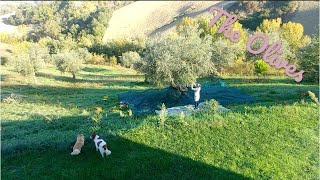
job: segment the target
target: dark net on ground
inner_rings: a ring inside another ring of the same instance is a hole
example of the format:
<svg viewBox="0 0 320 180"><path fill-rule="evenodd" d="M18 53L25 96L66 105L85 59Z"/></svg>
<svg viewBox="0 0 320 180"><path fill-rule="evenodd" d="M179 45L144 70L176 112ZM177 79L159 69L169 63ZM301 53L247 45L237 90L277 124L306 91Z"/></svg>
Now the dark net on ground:
<svg viewBox="0 0 320 180"><path fill-rule="evenodd" d="M167 88L161 89L153 89L142 91L130 91L120 94L119 97L120 101L125 102L129 104L129 108L132 109L135 114L148 114L153 113L157 110L161 109L162 102L168 108L178 106L182 106L187 105L194 104L194 91L190 90L192 89L188 87L188 91L182 92L175 89L171 87ZM205 84L201 86L200 98L200 102L203 102L207 100L214 99L218 101L222 106L230 104L235 104L239 103L252 102L256 100L238 89L224 86L222 86L219 84Z"/></svg>

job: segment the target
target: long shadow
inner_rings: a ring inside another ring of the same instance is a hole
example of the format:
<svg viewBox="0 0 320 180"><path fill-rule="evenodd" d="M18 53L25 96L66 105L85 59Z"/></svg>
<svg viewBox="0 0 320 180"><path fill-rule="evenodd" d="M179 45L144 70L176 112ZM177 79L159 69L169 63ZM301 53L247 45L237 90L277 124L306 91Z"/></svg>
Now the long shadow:
<svg viewBox="0 0 320 180"><path fill-rule="evenodd" d="M222 79L225 80L231 83L243 84L247 84L268 83L273 83L277 84L280 83L285 84L308 85L317 85L315 84L302 81L298 83L293 80L294 79L284 78L273 78L263 77L259 78L249 77L242 78L234 77L228 77Z"/></svg>
<svg viewBox="0 0 320 180"><path fill-rule="evenodd" d="M78 78L74 79L70 76L71 77L54 75L44 73L40 73L36 76L40 77L44 77L53 79L57 81L67 82L76 83L102 83L105 85L111 85L128 86L132 86L142 82L142 80L138 81L134 78L140 78L144 76L140 75L94 75L82 74L81 77L86 79L84 79ZM88 79L88 78L92 78L93 79Z"/></svg>
<svg viewBox="0 0 320 180"><path fill-rule="evenodd" d="M89 72L111 72L111 70L106 69L102 68L98 68L94 67L95 68L90 67L86 67L82 69L82 71Z"/></svg>
<svg viewBox="0 0 320 180"><path fill-rule="evenodd" d="M74 87L46 86L40 85L36 86L26 85L17 85L11 86L3 86L2 88L4 91L0 94L7 93L12 93L16 94L23 95L22 102L35 103L35 104L42 103L53 105L57 105L65 107L78 107L83 108L99 106L109 108L119 103L117 95L122 92L131 91L135 91L137 90L130 87L117 88L117 87L92 88L90 87ZM109 100L104 102L103 98L104 96L108 96Z"/></svg>
<svg viewBox="0 0 320 180"><path fill-rule="evenodd" d="M89 115L59 116L59 114L46 116L39 114L31 114L30 119L18 121L19 120L2 119L1 128L1 154L4 155L19 153L26 150L41 150L49 148L52 149L65 150L69 147L70 143L74 143L77 133L83 133L88 141L89 137L89 131L91 131L91 127L95 126ZM102 132L106 136L120 131L133 129L139 126L144 120L144 118L119 118L119 116L115 114L109 114L107 117L103 116L100 123L101 127L104 127Z"/></svg>
<svg viewBox="0 0 320 180"><path fill-rule="evenodd" d="M99 153L95 151L93 141L85 144L80 155L75 157L70 155L71 149L65 150L57 150L52 147L48 147L42 150L25 151L9 156L2 156L2 161L1 166L2 170L1 177L4 179L12 179L24 177L29 178L68 179L238 179L251 179L231 171L209 165L205 163L162 150L146 146L118 136L108 137L102 137L107 140L109 148L112 152L111 155L102 159ZM20 167L22 162L23 168Z"/></svg>
<svg viewBox="0 0 320 180"><path fill-rule="evenodd" d="M243 104L243 105L248 106L254 106L258 105L267 106L271 106L276 104L283 105L289 105L302 100L307 101L311 101L310 97L308 97L308 95L307 91L311 91L315 93L315 94L319 94L319 90L317 86L305 86L290 84L281 84L277 85L263 84L254 84L250 85L243 85L237 86L237 88L242 90L248 94L248 95L253 96L256 100L255 102Z"/></svg>

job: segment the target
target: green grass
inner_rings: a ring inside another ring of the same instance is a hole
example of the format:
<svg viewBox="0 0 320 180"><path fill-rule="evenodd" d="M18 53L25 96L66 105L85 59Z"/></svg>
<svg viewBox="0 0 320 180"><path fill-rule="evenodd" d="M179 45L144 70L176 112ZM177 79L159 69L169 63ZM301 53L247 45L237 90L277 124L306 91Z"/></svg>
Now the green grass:
<svg viewBox="0 0 320 180"><path fill-rule="evenodd" d="M233 112L214 114L196 114L186 117L185 123L181 123L178 117L169 117L162 128L158 126L158 119L156 115L126 117L121 118L118 113L109 110L119 104L117 94L127 91L133 91L154 88L143 83L143 76L122 68L89 65L85 67L80 73L77 80L73 80L69 74L62 74L53 68L40 73L37 86L15 73L13 69L1 67L1 93L3 97L11 93L23 95L21 102L8 104L1 103L1 148L2 152L1 175L2 179L32 179L36 178L47 179L318 179L319 171L318 167L319 151L318 106L311 102L309 96L302 96L309 90L319 94L318 85L298 84L291 79L283 78L271 78L258 80L251 78L225 77L224 81L230 86L236 87L257 99L255 103L237 104L226 106ZM90 129L93 125L88 114L94 111L95 106L102 107L107 113L102 120L101 124L102 128L99 133L108 143L112 154L103 160L95 150L93 142L88 139ZM86 137L86 142L81 154L72 158L70 146L75 140L78 132L84 133ZM102 99L106 95L110 97L106 103Z"/></svg>

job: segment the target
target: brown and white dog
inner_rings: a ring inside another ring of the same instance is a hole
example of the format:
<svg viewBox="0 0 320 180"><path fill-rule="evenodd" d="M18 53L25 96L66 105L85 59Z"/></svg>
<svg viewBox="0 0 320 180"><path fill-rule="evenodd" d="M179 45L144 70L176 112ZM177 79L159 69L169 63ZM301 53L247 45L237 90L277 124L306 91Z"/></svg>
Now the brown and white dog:
<svg viewBox="0 0 320 180"><path fill-rule="evenodd" d="M107 144L103 139L99 139L99 136L95 133L93 133L90 138L93 139L96 147L97 152L99 150L102 157L103 159L104 155L105 153L107 156L111 154L111 152L109 149L108 151Z"/></svg>
<svg viewBox="0 0 320 180"><path fill-rule="evenodd" d="M73 153L72 151L71 155L76 155L80 154L82 146L84 145L84 135L82 134L78 134L77 136L77 140L73 147Z"/></svg>

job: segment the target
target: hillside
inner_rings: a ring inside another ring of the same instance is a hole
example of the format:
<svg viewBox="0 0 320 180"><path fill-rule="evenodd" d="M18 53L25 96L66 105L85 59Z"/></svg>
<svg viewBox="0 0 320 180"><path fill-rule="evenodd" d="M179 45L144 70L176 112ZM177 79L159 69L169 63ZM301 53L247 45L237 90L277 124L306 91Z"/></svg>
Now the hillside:
<svg viewBox="0 0 320 180"><path fill-rule="evenodd" d="M211 6L215 5L222 7L230 2L222 2L216 1L212 2L208 1L141 1L130 4L114 12L112 17L109 22L109 26L105 33L103 40L105 41L119 37L129 37L146 34L147 35L153 35L157 33L167 33L174 29L174 27L183 17L188 16L194 17L198 15L206 13Z"/></svg>
<svg viewBox="0 0 320 180"><path fill-rule="evenodd" d="M16 33L17 27L18 26L7 25L9 24L4 23L5 20L12 15L16 14L13 12L14 13L10 13L3 15L0 16L0 33Z"/></svg>
<svg viewBox="0 0 320 180"><path fill-rule="evenodd" d="M299 5L298 10L294 13L292 17L285 18L284 21L284 22L291 21L301 23L304 27L304 32L309 35L314 33L318 34L317 25L315 22L319 22L319 1L299 1Z"/></svg>
<svg viewBox="0 0 320 180"><path fill-rule="evenodd" d="M109 26L106 31L102 41L106 41L120 37L131 37L145 34L146 35L153 36L158 33L162 34L166 34L174 31L177 23L181 21L182 18L187 16L191 17L195 17L199 15L207 15L210 7L214 6L226 8L235 1L224 2L216 1L212 2L208 1L155 1L138 1L130 4L114 12L112 17L109 22ZM305 28L306 35L316 32L316 25L313 23L319 21L319 2L315 1L301 1L297 10L293 15L284 19L284 22L290 21L302 23Z"/></svg>

